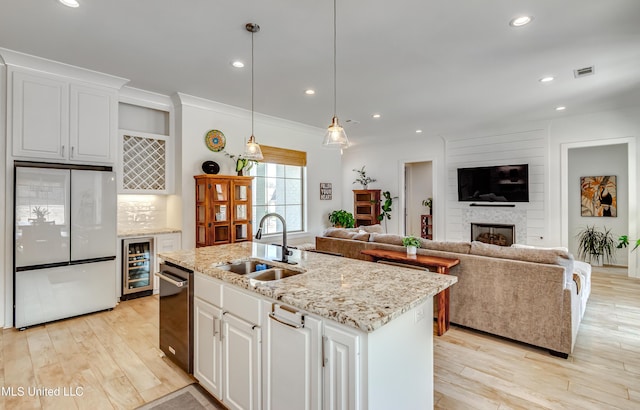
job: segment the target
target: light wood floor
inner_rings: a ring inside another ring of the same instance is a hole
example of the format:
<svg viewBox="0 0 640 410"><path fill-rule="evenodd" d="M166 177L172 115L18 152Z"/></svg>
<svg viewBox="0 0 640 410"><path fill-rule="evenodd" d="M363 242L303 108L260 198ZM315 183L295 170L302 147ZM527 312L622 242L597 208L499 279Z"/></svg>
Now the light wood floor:
<svg viewBox="0 0 640 410"><path fill-rule="evenodd" d="M434 337L435 383L436 409L640 409L640 280L629 279L617 268L598 268L593 273L592 292L573 353L568 360L552 357L545 351L454 326L443 337ZM4 395L0 395L0 409L131 409L179 389L193 381L163 356L158 348L158 302L155 296L123 302L114 310L29 329L22 332L11 329L0 333L0 387L5 386ZM59 388L82 386L82 397L28 397L27 386ZM25 388L24 396L8 396L7 387L13 387L16 395L20 386Z"/></svg>
<svg viewBox="0 0 640 410"><path fill-rule="evenodd" d="M435 387L435 408L440 409L640 409L640 280L626 278L626 269L606 268L595 268L592 277L592 291L576 342L573 354L567 360L550 356L546 351L471 331L454 327L442 337L434 337Z"/></svg>

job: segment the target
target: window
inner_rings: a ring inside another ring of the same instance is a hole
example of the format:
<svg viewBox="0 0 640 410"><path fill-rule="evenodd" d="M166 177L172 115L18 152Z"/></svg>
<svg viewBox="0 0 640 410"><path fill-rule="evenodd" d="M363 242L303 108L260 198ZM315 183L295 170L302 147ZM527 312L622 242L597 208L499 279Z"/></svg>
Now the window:
<svg viewBox="0 0 640 410"><path fill-rule="evenodd" d="M299 232L304 230L304 181L306 162L306 152L278 148L261 145L264 160L253 167L249 174L254 177L253 184L253 227L254 235L258 228L258 224L264 215L274 212L279 214L287 221L287 232ZM281 221L277 218L270 218L263 224L263 234L277 234L283 231Z"/></svg>

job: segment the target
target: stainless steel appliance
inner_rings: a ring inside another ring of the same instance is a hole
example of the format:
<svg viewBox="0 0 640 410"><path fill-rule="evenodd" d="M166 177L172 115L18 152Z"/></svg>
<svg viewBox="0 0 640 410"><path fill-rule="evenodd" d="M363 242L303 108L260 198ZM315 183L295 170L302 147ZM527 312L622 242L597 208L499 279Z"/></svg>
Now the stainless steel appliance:
<svg viewBox="0 0 640 410"><path fill-rule="evenodd" d="M110 167L87 166L16 161L14 165L14 327L21 328L88 313L113 308L117 303L116 286L116 191L115 174Z"/></svg>
<svg viewBox="0 0 640 410"><path fill-rule="evenodd" d="M160 311L159 316L160 348L168 357L189 374L193 373L193 272L167 262L160 264L160 272L156 273L159 278Z"/></svg>
<svg viewBox="0 0 640 410"><path fill-rule="evenodd" d="M154 241L152 237L136 238L124 239L122 242L122 291L121 300L126 300L153 294L153 278L152 274L155 265L154 256Z"/></svg>

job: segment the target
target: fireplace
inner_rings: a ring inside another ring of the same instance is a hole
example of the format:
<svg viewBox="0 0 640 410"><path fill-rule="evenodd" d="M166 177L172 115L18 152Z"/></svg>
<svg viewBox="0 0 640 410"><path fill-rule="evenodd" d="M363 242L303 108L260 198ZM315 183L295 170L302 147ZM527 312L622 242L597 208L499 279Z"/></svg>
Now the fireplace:
<svg viewBox="0 0 640 410"><path fill-rule="evenodd" d="M515 233L515 225L501 224L475 223L471 223L471 240L502 246L510 246L514 243Z"/></svg>

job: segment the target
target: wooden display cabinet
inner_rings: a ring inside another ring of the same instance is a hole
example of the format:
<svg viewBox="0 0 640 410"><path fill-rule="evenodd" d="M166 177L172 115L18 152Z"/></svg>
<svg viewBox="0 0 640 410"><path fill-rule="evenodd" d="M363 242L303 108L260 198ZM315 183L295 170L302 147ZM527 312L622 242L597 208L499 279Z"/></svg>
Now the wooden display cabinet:
<svg viewBox="0 0 640 410"><path fill-rule="evenodd" d="M380 198L381 190L353 190L354 196L354 210L355 226L370 225L378 224L380 222L378 218L380 214Z"/></svg>
<svg viewBox="0 0 640 410"><path fill-rule="evenodd" d="M252 240L252 198L251 193L252 177L237 176L198 175L194 176L196 183L196 247L233 243Z"/></svg>
<svg viewBox="0 0 640 410"><path fill-rule="evenodd" d="M425 239L433 239L433 232L432 215L430 214L428 215L421 215L421 237Z"/></svg>

